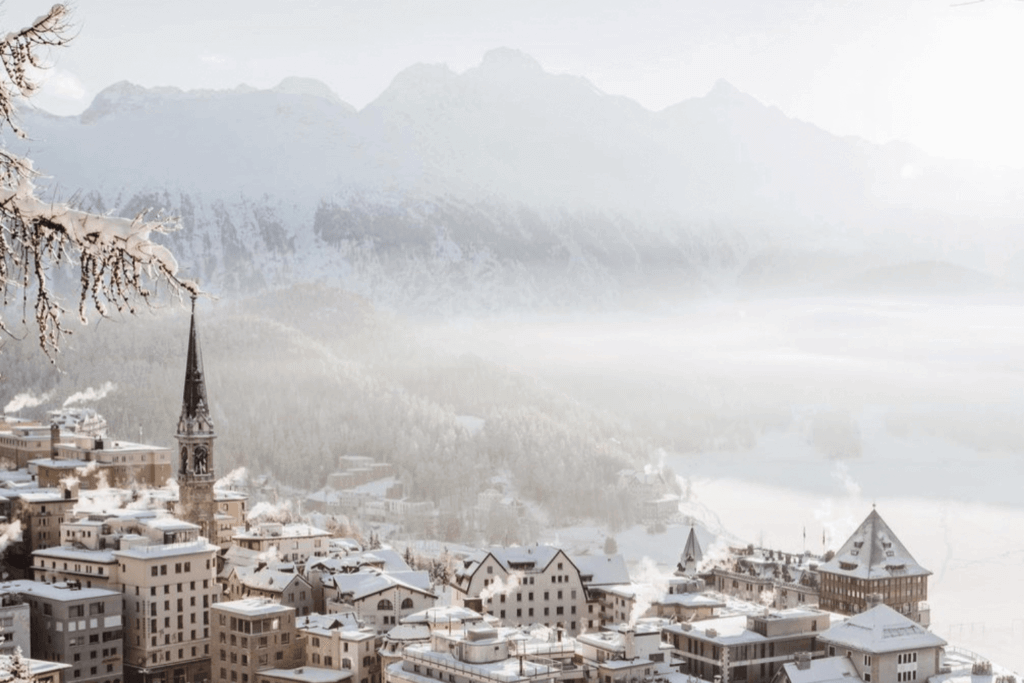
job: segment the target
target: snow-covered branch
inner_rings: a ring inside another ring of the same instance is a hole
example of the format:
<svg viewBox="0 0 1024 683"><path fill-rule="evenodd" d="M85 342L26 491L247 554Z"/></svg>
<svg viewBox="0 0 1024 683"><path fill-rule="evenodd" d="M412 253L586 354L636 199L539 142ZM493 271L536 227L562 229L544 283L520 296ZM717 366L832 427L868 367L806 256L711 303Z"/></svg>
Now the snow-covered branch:
<svg viewBox="0 0 1024 683"><path fill-rule="evenodd" d="M47 202L37 196L33 180L37 175L30 160L0 149L0 304L6 306L19 297L26 312L31 301L41 346L48 354L56 351L66 330L61 321L66 311L47 280L51 270L67 263L80 270L79 317L84 323L89 307L107 316L110 304L119 311L135 312L135 301L147 302L159 284L164 282L174 293L198 293L195 284L178 279L178 264L169 249L150 240L153 234L177 230L177 221L145 220L145 213L131 219L94 214L64 203ZM68 9L58 3L26 29L7 34L0 42L0 127L7 123L18 136L23 135L15 120L16 96L30 97L38 86L33 69L45 68L42 50L68 43ZM8 331L1 315L0 330Z"/></svg>

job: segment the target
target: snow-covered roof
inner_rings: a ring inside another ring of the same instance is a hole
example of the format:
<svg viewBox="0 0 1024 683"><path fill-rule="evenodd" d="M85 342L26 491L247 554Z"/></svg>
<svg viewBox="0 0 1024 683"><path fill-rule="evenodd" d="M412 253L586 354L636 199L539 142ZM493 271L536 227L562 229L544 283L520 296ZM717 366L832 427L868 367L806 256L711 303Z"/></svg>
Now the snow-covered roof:
<svg viewBox="0 0 1024 683"><path fill-rule="evenodd" d="M477 551L466 558L462 566L456 570L456 575L460 577L468 577L472 576L488 556L492 556L506 572L511 573L525 571L542 571L562 550L550 545L538 545L503 547L494 545L486 550Z"/></svg>
<svg viewBox="0 0 1024 683"><path fill-rule="evenodd" d="M411 572L388 573L373 569L367 569L359 572L335 574L332 578L339 593L352 594L352 600L359 600L392 588L402 588L433 597L429 589L429 574L423 571Z"/></svg>
<svg viewBox="0 0 1024 683"><path fill-rule="evenodd" d="M32 553L34 557L43 557L51 559L64 559L113 564L116 561L112 550L94 550L78 548L67 546L56 546L48 548L36 550Z"/></svg>
<svg viewBox="0 0 1024 683"><path fill-rule="evenodd" d="M393 642L421 642L429 640L431 633L429 625L422 623L404 623L404 622L390 629L384 637L385 640Z"/></svg>
<svg viewBox="0 0 1024 683"><path fill-rule="evenodd" d="M401 622L407 624L416 624L420 623L431 624L463 623L468 622L478 622L484 620L484 616L478 612L462 606L452 605L439 605L416 612L402 618Z"/></svg>
<svg viewBox="0 0 1024 683"><path fill-rule="evenodd" d="M690 608L708 607L717 608L725 607L726 603L724 600L709 594L703 593L665 593L654 602L661 605L677 605Z"/></svg>
<svg viewBox="0 0 1024 683"><path fill-rule="evenodd" d="M82 467L87 467L90 463L84 460L72 459L56 459L47 457L45 458L34 459L28 462L38 467L40 466L55 469L69 469L73 470Z"/></svg>
<svg viewBox="0 0 1024 683"><path fill-rule="evenodd" d="M858 650L862 652L878 654L895 651L946 646L946 641L926 629L912 620L900 614L887 605L882 604L860 614L853 616L821 633L818 639L822 641Z"/></svg>
<svg viewBox="0 0 1024 683"><path fill-rule="evenodd" d="M122 595L118 592L101 588L77 587L71 587L68 583L62 582L50 584L43 582L28 580L14 580L0 584L0 593L12 592L22 594L30 594L45 599L57 601L73 601L87 599L96 599Z"/></svg>
<svg viewBox="0 0 1024 683"><path fill-rule="evenodd" d="M686 624L676 624L668 626L666 630L675 633L685 634L722 645L733 645L766 641L766 637L747 628L747 618L744 614L701 620Z"/></svg>
<svg viewBox="0 0 1024 683"><path fill-rule="evenodd" d="M585 585L592 586L600 586L614 584L625 584L630 582L629 572L622 554L608 555L575 555L570 558L578 569Z"/></svg>
<svg viewBox="0 0 1024 683"><path fill-rule="evenodd" d="M794 661L783 665L785 672L791 683L854 683L861 680L857 671L851 660L847 657L834 656L821 659L814 659L809 662L808 668L800 669Z"/></svg>
<svg viewBox="0 0 1024 683"><path fill-rule="evenodd" d="M325 636L329 636L332 631L339 630L346 632L346 638L360 640L374 637L376 632L371 629L363 630L362 626L354 613L321 614L314 613L297 618L296 625L298 629Z"/></svg>
<svg viewBox="0 0 1024 683"><path fill-rule="evenodd" d="M283 605L268 598L260 597L251 597L238 600L214 603L213 608L217 610L230 612L239 615L252 617L257 616L266 616L283 613L294 612L294 607Z"/></svg>
<svg viewBox="0 0 1024 683"><path fill-rule="evenodd" d="M308 581L299 574L268 567L257 569L249 567L236 567L235 571L238 579L244 586L260 590L278 593L282 592L292 583L297 580L309 586Z"/></svg>
<svg viewBox="0 0 1024 683"><path fill-rule="evenodd" d="M219 551L219 547L210 543L205 539L201 538L196 541L159 545L138 546L127 549L112 551L116 557L127 557L135 559L148 559L156 557L167 557Z"/></svg>
<svg viewBox="0 0 1024 683"><path fill-rule="evenodd" d="M557 673L557 669L533 660L514 657L486 663L473 663L460 661L447 652L440 652L432 650L429 645L412 644L406 648L406 655L411 654L435 663L448 669L458 669L474 676L482 676L492 680L510 682L518 680L538 678L545 675L551 676ZM487 642L482 639L476 639L476 643ZM403 671L403 677L409 677L409 673Z"/></svg>
<svg viewBox="0 0 1024 683"><path fill-rule="evenodd" d="M282 539L316 537L330 537L330 532L302 523L281 524L260 524L237 534L232 538L246 540L278 538Z"/></svg>
<svg viewBox="0 0 1024 683"><path fill-rule="evenodd" d="M819 571L862 579L879 579L897 576L915 576L930 575L931 572L921 567L874 508L871 512L843 545L833 558L819 567Z"/></svg>
<svg viewBox="0 0 1024 683"><path fill-rule="evenodd" d="M293 669L268 669L260 671L261 678L271 678L302 683L339 683L351 679L353 675L351 671L340 669L330 669L308 666L303 666Z"/></svg>

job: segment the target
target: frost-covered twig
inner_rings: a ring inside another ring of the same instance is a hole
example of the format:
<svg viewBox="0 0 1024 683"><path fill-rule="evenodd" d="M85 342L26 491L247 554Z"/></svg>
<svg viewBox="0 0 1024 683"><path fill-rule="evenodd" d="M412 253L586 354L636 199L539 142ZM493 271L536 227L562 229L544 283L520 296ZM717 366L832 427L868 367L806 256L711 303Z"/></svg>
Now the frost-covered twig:
<svg viewBox="0 0 1024 683"><path fill-rule="evenodd" d="M137 300L147 303L160 283L165 283L173 293L199 293L196 284L178 279L178 264L167 248L152 241L150 236L178 229L176 220L146 220L145 213L130 219L93 214L64 203L50 203L38 198L33 181L36 175L30 160L0 149L0 305L6 306L19 297L26 312L31 302L41 347L52 357L66 331L62 321L66 310L47 281L51 270L67 263L79 269L80 276L79 319L85 322L89 307L106 316L111 305L118 311L134 313ZM41 51L49 47L67 45L69 28L67 7L57 4L27 28L6 35L0 42L0 129L6 123L18 136L24 136L15 119L15 97L30 97L38 86L33 70L45 68ZM8 331L1 316L0 330Z"/></svg>

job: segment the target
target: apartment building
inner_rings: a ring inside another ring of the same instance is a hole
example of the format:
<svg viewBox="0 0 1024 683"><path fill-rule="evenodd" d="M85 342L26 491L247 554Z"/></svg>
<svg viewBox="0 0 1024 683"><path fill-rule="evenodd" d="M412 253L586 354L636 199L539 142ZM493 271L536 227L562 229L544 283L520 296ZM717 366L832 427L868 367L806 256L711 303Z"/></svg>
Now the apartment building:
<svg viewBox="0 0 1024 683"><path fill-rule="evenodd" d="M70 516L70 512L78 501L77 487L63 485L59 488L35 489L19 491L11 497L11 517L20 521L22 525L22 543L19 549L29 554L38 549L60 545L60 526Z"/></svg>
<svg viewBox="0 0 1024 683"><path fill-rule="evenodd" d="M60 465L62 461L82 463L77 474L83 489L93 489L107 486L126 488L135 485L150 487L161 487L173 476L172 451L168 448L119 440L104 436L97 437L86 434L77 434L63 437L60 443L53 445L57 456L49 461L41 461L38 465L40 486L54 486L60 479L68 474Z"/></svg>
<svg viewBox="0 0 1024 683"><path fill-rule="evenodd" d="M672 646L672 656L682 662L680 671L709 681L718 676L733 683L768 683L784 663L793 661L798 653L807 652L822 653L816 638L830 626L830 614L811 608L794 608L781 611L769 611L753 616L742 615L719 617L699 621L665 625L662 631L662 639Z"/></svg>
<svg viewBox="0 0 1024 683"><path fill-rule="evenodd" d="M452 581L453 603L494 615L507 625L541 624L562 629L571 636L583 630L587 617L588 599L579 569L562 550L549 546L535 545L509 548L496 547L471 555L456 571Z"/></svg>
<svg viewBox="0 0 1024 683"><path fill-rule="evenodd" d="M147 538L122 539L121 548L112 552L118 563L118 580L125 599L125 668L127 682L172 683L183 681L201 681L210 677L210 638L209 609L218 599L219 589L216 579L216 556L218 548L195 533L192 539L166 544L154 544Z"/></svg>
<svg viewBox="0 0 1024 683"><path fill-rule="evenodd" d="M305 665L350 672L352 683L382 683L381 660L377 653L382 645L382 637L375 629L361 626L352 619L331 615L312 614L297 620L297 630L305 636L306 652Z"/></svg>
<svg viewBox="0 0 1024 683"><path fill-rule="evenodd" d="M289 669L301 666L305 659L305 647L296 628L294 609L262 597L216 603L211 609L213 646L215 651L212 664L212 680L216 683L256 683L258 672L270 669Z"/></svg>
<svg viewBox="0 0 1024 683"><path fill-rule="evenodd" d="M84 588L77 582L52 584L23 580L3 585L0 590L18 594L31 611L32 659L71 665L63 676L66 683L120 683L123 679L122 596L119 592L98 588Z"/></svg>
<svg viewBox="0 0 1024 683"><path fill-rule="evenodd" d="M0 656L12 656L18 649L26 657L30 657L32 652L30 635L31 619L29 604L23 600L19 593L11 588L11 583L0 584Z"/></svg>

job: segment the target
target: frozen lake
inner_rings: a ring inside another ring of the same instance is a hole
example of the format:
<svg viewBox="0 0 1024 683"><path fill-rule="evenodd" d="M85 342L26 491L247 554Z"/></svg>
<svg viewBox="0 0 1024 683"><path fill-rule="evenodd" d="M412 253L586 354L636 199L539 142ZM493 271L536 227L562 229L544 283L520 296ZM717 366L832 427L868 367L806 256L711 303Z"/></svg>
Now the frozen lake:
<svg viewBox="0 0 1024 683"><path fill-rule="evenodd" d="M820 550L823 532L827 547L836 548L875 505L918 561L934 572L930 585L933 630L947 638L1024 673L1024 490L1024 298L1014 293L990 298L905 299L765 298L703 300L666 310L467 321L423 332L450 350L472 352L539 377L586 402L613 411L665 449L653 454L687 480L695 500L732 535L792 551L803 549L806 526L808 549ZM647 546L647 540L618 538L621 551Z"/></svg>

